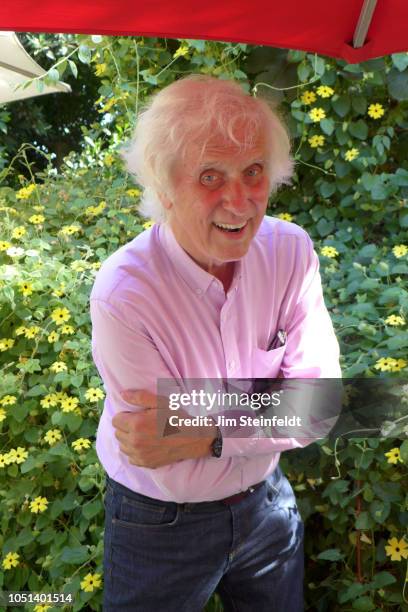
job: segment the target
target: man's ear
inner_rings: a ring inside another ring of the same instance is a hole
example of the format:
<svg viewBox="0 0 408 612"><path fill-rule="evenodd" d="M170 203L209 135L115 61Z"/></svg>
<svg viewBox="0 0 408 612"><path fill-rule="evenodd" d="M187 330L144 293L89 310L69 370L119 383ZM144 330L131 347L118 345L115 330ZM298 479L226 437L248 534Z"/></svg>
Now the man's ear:
<svg viewBox="0 0 408 612"><path fill-rule="evenodd" d="M164 208L165 208L168 210L170 210L172 208L173 204L172 200L170 198L167 194L163 193L159 193L159 198Z"/></svg>

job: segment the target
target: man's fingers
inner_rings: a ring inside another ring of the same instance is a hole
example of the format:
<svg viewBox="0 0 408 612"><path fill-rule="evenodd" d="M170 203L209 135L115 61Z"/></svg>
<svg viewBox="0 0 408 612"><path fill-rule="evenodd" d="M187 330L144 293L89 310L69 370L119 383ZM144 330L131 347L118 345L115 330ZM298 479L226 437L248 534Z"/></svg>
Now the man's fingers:
<svg viewBox="0 0 408 612"><path fill-rule="evenodd" d="M131 423L138 414L130 411L124 411L118 413L113 417L112 421L112 425L117 429L125 433L129 432L131 428L130 425Z"/></svg>

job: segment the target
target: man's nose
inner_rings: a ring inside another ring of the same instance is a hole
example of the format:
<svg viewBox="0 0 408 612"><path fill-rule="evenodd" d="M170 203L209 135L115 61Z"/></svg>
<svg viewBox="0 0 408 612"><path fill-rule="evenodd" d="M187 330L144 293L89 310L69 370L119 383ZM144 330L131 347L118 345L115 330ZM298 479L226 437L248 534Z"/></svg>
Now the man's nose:
<svg viewBox="0 0 408 612"><path fill-rule="evenodd" d="M224 194L224 207L238 215L246 213L250 204L248 196L248 191L246 186L239 178L234 180L230 180L225 187Z"/></svg>

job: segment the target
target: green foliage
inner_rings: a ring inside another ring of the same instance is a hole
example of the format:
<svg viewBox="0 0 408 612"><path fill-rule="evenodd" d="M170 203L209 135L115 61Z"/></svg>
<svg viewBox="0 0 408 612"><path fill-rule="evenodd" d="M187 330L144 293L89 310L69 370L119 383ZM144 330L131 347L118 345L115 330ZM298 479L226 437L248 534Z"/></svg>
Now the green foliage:
<svg viewBox="0 0 408 612"><path fill-rule="evenodd" d="M42 154L44 171L34 174L27 144L0 170L0 205L3 218L0 239L1 376L0 385L1 420L0 493L2 506L0 586L5 590L74 591L75 609L101 610L101 586L85 592L83 581L88 574L102 574L104 475L94 448L95 433L103 406L104 388L92 360L90 340L89 295L96 270L105 258L144 229L144 221L138 215L139 191L130 182L119 161L118 149L129 136L138 110L151 94L185 73L200 72L238 80L257 95L266 93L280 102L292 135L296 170L293 186L280 191L271 202L269 214L280 215L306 228L313 238L320 257L325 298L341 345L343 370L345 377L403 376L407 374L407 256L408 198L406 53L354 66L302 52L209 42L75 36L67 38L66 51L53 57L47 79L80 78L81 66L93 71L98 81L97 99L88 100L101 119L82 126L81 152L68 155L58 171L52 167L50 154ZM280 462L292 482L306 526L306 602L312 610L408 610L405 586L406 562L408 441L396 438L323 441L283 455ZM34 513L32 503L37 496L48 500L46 507ZM7 553L19 553L15 567L4 568ZM206 608L218 612L222 607L216 595ZM402 553L390 555L398 542Z"/></svg>

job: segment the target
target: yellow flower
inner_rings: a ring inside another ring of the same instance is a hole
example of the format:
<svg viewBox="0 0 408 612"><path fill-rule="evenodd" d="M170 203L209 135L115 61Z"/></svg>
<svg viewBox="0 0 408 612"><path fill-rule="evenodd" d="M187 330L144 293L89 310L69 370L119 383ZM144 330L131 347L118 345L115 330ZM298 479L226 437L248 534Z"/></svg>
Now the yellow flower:
<svg viewBox="0 0 408 612"><path fill-rule="evenodd" d="M128 189L126 192L127 195L131 197L136 197L140 195L141 193L142 192L138 189L131 188L133 189Z"/></svg>
<svg viewBox="0 0 408 612"><path fill-rule="evenodd" d="M35 184L30 184L29 186L21 188L16 194L16 198L20 200L23 199L28 199L33 192L35 190L36 186Z"/></svg>
<svg viewBox="0 0 408 612"><path fill-rule="evenodd" d="M10 243L6 241L0 241L0 251L5 251L11 247L12 246L11 243Z"/></svg>
<svg viewBox="0 0 408 612"><path fill-rule="evenodd" d="M88 573L85 577L81 582L80 585L83 591L90 592L101 586L101 575L97 573L94 574Z"/></svg>
<svg viewBox="0 0 408 612"><path fill-rule="evenodd" d="M399 540L395 537L388 540L388 545L385 546L387 556L390 556L392 561L401 561L402 558L407 559L408 557L408 545L404 539Z"/></svg>
<svg viewBox="0 0 408 612"><path fill-rule="evenodd" d="M373 368L383 371L387 371L396 372L402 370L408 363L403 359L395 359L391 357L385 357L378 359Z"/></svg>
<svg viewBox="0 0 408 612"><path fill-rule="evenodd" d="M155 224L154 221L149 220L149 221L146 222L142 224L142 227L147 230L148 229L149 229Z"/></svg>
<svg viewBox="0 0 408 612"><path fill-rule="evenodd" d="M25 334L28 328L24 326L18 326L20 327L16 328L15 333L16 336L23 335Z"/></svg>
<svg viewBox="0 0 408 612"><path fill-rule="evenodd" d="M59 372L66 371L68 369L65 363L60 361L56 361L58 362L54 362L50 367L50 371L51 370L57 373Z"/></svg>
<svg viewBox="0 0 408 612"><path fill-rule="evenodd" d="M59 289L55 289L52 293L52 295L58 297L62 297L63 294L64 296L65 290L65 283L61 282L63 283L60 283Z"/></svg>
<svg viewBox="0 0 408 612"><path fill-rule="evenodd" d="M16 553L9 552L5 557L2 562L2 565L5 570L8 570L19 565L19 555L20 554Z"/></svg>
<svg viewBox="0 0 408 612"><path fill-rule="evenodd" d="M0 422L4 420L5 420L6 416L6 411L2 408L0 408Z"/></svg>
<svg viewBox="0 0 408 612"><path fill-rule="evenodd" d="M395 256L395 257L400 258L404 256L408 253L408 248L406 245L402 244L401 245L397 245L393 247L392 251Z"/></svg>
<svg viewBox="0 0 408 612"><path fill-rule="evenodd" d="M320 108L314 108L309 112L309 116L312 121L314 122L318 122L325 118L326 116L325 110L319 107Z"/></svg>
<svg viewBox="0 0 408 612"><path fill-rule="evenodd" d="M57 394L47 394L40 402L41 406L45 408L54 407L57 405L58 401L56 395Z"/></svg>
<svg viewBox="0 0 408 612"><path fill-rule="evenodd" d="M31 223L36 224L41 224L43 221L44 223L45 218L43 215L33 215L28 219Z"/></svg>
<svg viewBox="0 0 408 612"><path fill-rule="evenodd" d="M8 457L8 461L11 463L21 463L25 461L25 460L28 456L28 452L22 447L17 447L17 449L12 449L7 453Z"/></svg>
<svg viewBox="0 0 408 612"><path fill-rule="evenodd" d="M16 402L16 396L12 395L5 395L0 401L0 405L4 406L7 405L14 405Z"/></svg>
<svg viewBox="0 0 408 612"><path fill-rule="evenodd" d="M374 103L376 104L371 104L368 109L368 114L371 118L376 119L380 118L384 115L385 111L382 105L378 103Z"/></svg>
<svg viewBox="0 0 408 612"><path fill-rule="evenodd" d="M289 213L280 213L279 215L278 213L278 218L282 220L290 222L292 221L294 217Z"/></svg>
<svg viewBox="0 0 408 612"><path fill-rule="evenodd" d="M113 97L111 98L110 98L98 112L102 113L103 112L109 112L114 105L116 104L117 100L117 98Z"/></svg>
<svg viewBox="0 0 408 612"><path fill-rule="evenodd" d="M13 346L15 342L15 340L13 339L3 338L1 339L0 340L0 351L3 352L7 350Z"/></svg>
<svg viewBox="0 0 408 612"><path fill-rule="evenodd" d="M91 268L97 270L101 267L101 262L95 262L91 264Z"/></svg>
<svg viewBox="0 0 408 612"><path fill-rule="evenodd" d="M12 232L12 237L16 239L18 239L25 235L26 234L26 230L24 226L17 226L19 227L15 227Z"/></svg>
<svg viewBox="0 0 408 612"><path fill-rule="evenodd" d="M100 399L104 399L105 395L101 389L97 388L89 388L85 393L85 398L91 402L96 402Z"/></svg>
<svg viewBox="0 0 408 612"><path fill-rule="evenodd" d="M60 430L59 429L55 429L53 430L48 430L44 437L44 440L51 446L61 439L62 435Z"/></svg>
<svg viewBox="0 0 408 612"><path fill-rule="evenodd" d="M113 164L114 160L114 156L110 154L106 154L104 158L104 164L109 167Z"/></svg>
<svg viewBox="0 0 408 612"><path fill-rule="evenodd" d="M90 206L85 209L85 214L92 216L99 214L99 211L94 206Z"/></svg>
<svg viewBox="0 0 408 612"><path fill-rule="evenodd" d="M47 612L51 607L51 605L41 604L39 604L34 607L34 612Z"/></svg>
<svg viewBox="0 0 408 612"><path fill-rule="evenodd" d="M107 64L105 63L97 63L95 67L95 72L96 76L100 76L102 75L106 72Z"/></svg>
<svg viewBox="0 0 408 612"><path fill-rule="evenodd" d="M74 333L75 332L74 328L70 325L63 325L60 329L61 333L66 335L70 335Z"/></svg>
<svg viewBox="0 0 408 612"><path fill-rule="evenodd" d="M91 446L91 442L89 439L85 438L80 438L72 442L71 446L78 452L79 452L83 449L87 449Z"/></svg>
<svg viewBox="0 0 408 612"><path fill-rule="evenodd" d="M403 317L398 315L390 315L385 319L385 323L392 326L400 326L405 324L405 321Z"/></svg>
<svg viewBox="0 0 408 612"><path fill-rule="evenodd" d="M31 326L25 330L25 337L29 339L31 339L35 337L41 330L42 329L38 326L34 326L36 325L32 326Z"/></svg>
<svg viewBox="0 0 408 612"><path fill-rule="evenodd" d="M52 331L48 336L47 339L49 343L53 343L59 340L59 335L56 331Z"/></svg>
<svg viewBox="0 0 408 612"><path fill-rule="evenodd" d="M179 47L173 55L173 58L177 58L181 56L185 56L188 54L189 50L188 44L184 43L179 46Z"/></svg>
<svg viewBox="0 0 408 612"><path fill-rule="evenodd" d="M316 101L316 96L314 92L310 91L305 91L301 96L301 102L304 104L309 105Z"/></svg>
<svg viewBox="0 0 408 612"><path fill-rule="evenodd" d="M359 151L357 148L353 148L346 151L345 156L346 161L351 161L355 159L359 155Z"/></svg>
<svg viewBox="0 0 408 612"><path fill-rule="evenodd" d="M385 453L385 456L389 458L387 462L392 464L396 464L399 462L403 463L403 461L400 454L400 449L398 447L392 448L389 452Z"/></svg>
<svg viewBox="0 0 408 612"><path fill-rule="evenodd" d="M77 272L82 272L86 270L88 266L89 265L85 262L80 260L76 260L70 264L70 268Z"/></svg>
<svg viewBox="0 0 408 612"><path fill-rule="evenodd" d="M30 504L30 509L32 513L39 513L44 512L47 508L49 502L48 502L47 498L39 496L38 495Z"/></svg>
<svg viewBox="0 0 408 612"><path fill-rule="evenodd" d="M74 397L68 397L61 401L62 412L69 412L74 411L77 406L78 406L79 400L78 398Z"/></svg>
<svg viewBox="0 0 408 612"><path fill-rule="evenodd" d="M20 284L19 282L20 291L24 296L28 296L32 294L33 292L32 284L28 282L21 282Z"/></svg>
<svg viewBox="0 0 408 612"><path fill-rule="evenodd" d="M316 148L324 145L325 139L326 138L322 135L312 135L308 140L309 143L312 148Z"/></svg>
<svg viewBox="0 0 408 612"><path fill-rule="evenodd" d="M328 246L324 246L321 250L321 254L326 257L330 258L334 258L339 255L339 253L335 247Z"/></svg>
<svg viewBox="0 0 408 612"><path fill-rule="evenodd" d="M58 325L60 325L64 323L69 320L71 316L70 312L67 308L63 307L59 307L59 308L54 309L50 315L53 321Z"/></svg>
<svg viewBox="0 0 408 612"><path fill-rule="evenodd" d="M41 205L36 205L31 207L33 208L33 209L37 211L43 211L45 208L45 206Z"/></svg>
<svg viewBox="0 0 408 612"><path fill-rule="evenodd" d="M5 460L5 456L6 457L4 454L0 454L0 468L4 468L7 464Z"/></svg>
<svg viewBox="0 0 408 612"><path fill-rule="evenodd" d="M66 235L71 235L81 230L81 228L80 226L72 225L67 225L69 226L64 226L60 231L61 234Z"/></svg>
<svg viewBox="0 0 408 612"><path fill-rule="evenodd" d="M325 98L331 97L334 93L334 91L331 87L327 86L319 86L316 91L317 91L317 94L322 97Z"/></svg>

